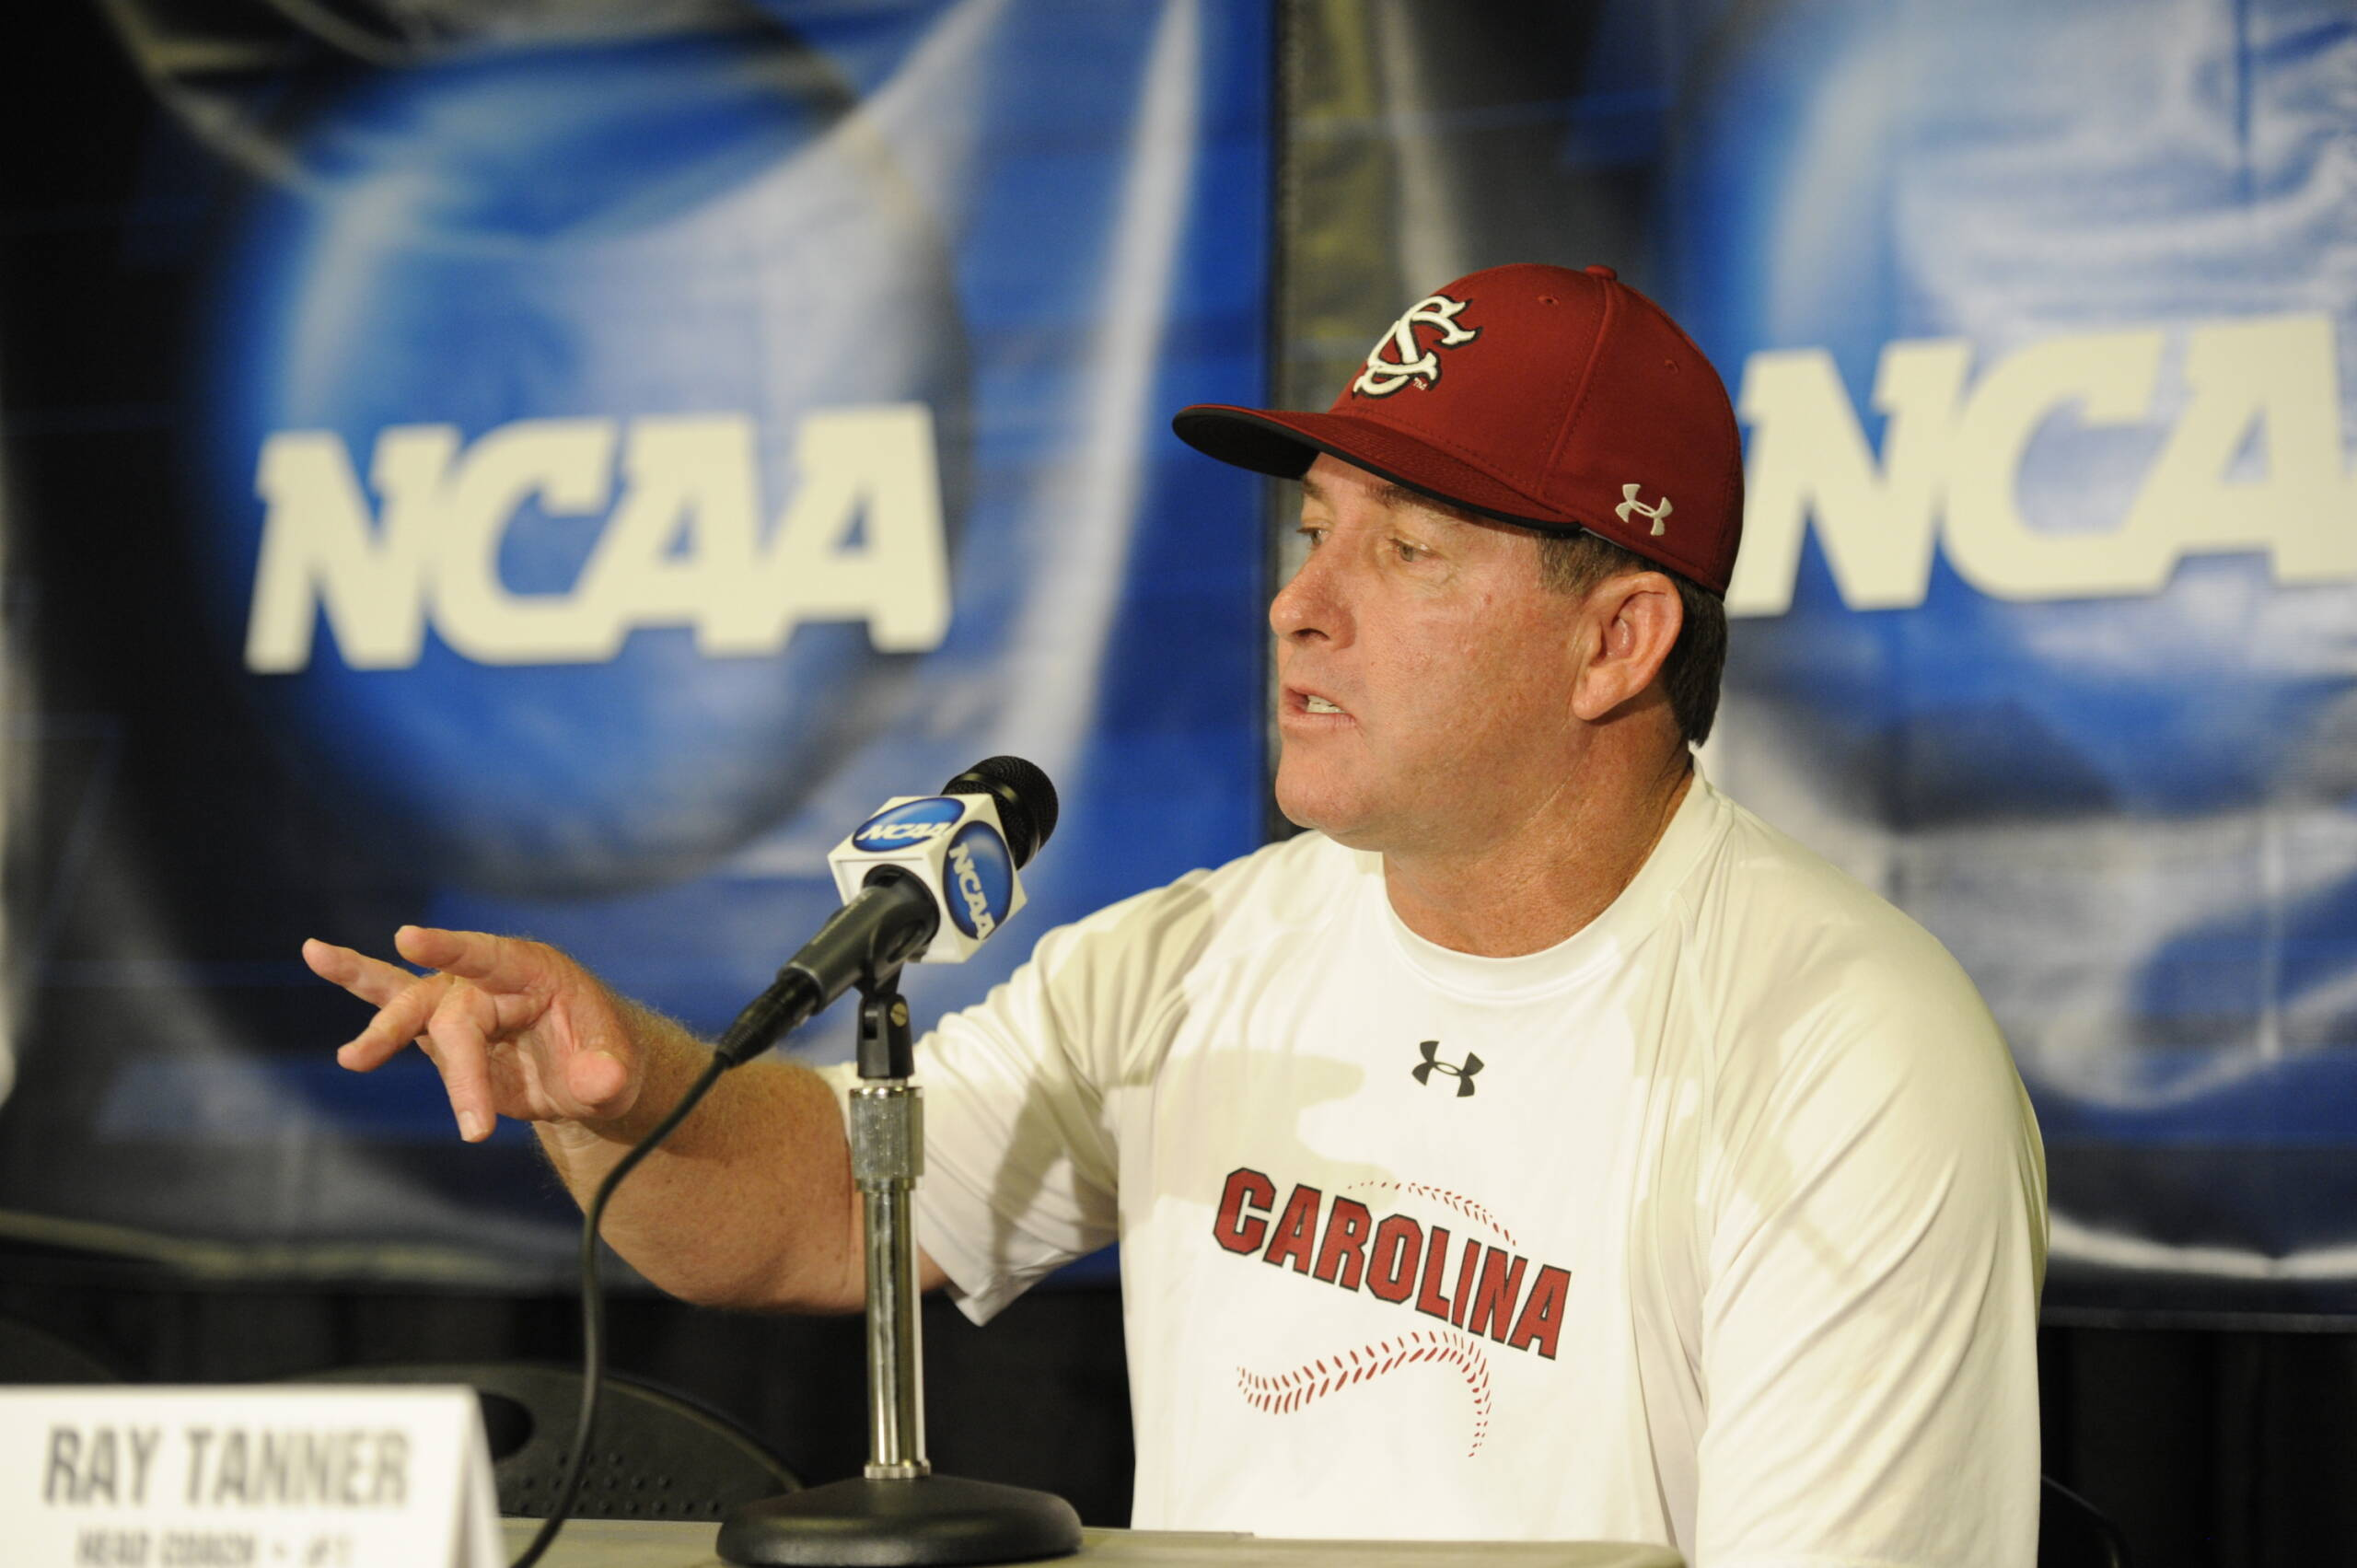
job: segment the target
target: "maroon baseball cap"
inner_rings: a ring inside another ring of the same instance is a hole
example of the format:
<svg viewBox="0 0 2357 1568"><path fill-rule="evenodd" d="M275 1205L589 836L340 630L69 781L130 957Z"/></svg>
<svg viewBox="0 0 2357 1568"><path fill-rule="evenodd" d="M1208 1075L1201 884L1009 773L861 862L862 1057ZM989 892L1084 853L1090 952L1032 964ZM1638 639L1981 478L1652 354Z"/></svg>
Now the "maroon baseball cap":
<svg viewBox="0 0 2357 1568"><path fill-rule="evenodd" d="M1213 458L1266 474L1298 478L1323 451L1406 487L1491 518L1546 532L1590 531L1724 595L1741 536L1741 442L1727 394L1712 364L1660 307L1599 265L1578 271L1527 262L1477 271L1415 302L1377 342L1356 376L1324 414L1201 403L1180 411L1172 425L1182 440Z"/></svg>

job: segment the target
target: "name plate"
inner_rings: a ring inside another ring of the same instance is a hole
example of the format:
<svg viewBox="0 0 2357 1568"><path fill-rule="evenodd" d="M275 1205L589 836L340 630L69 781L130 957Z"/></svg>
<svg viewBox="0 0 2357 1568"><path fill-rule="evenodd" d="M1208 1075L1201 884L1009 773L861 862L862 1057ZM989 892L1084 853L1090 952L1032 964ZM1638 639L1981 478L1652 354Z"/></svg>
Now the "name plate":
<svg viewBox="0 0 2357 1568"><path fill-rule="evenodd" d="M493 1478L476 1397L467 1388L40 1388L0 1391L0 1558L24 1568L498 1568L504 1562Z"/></svg>

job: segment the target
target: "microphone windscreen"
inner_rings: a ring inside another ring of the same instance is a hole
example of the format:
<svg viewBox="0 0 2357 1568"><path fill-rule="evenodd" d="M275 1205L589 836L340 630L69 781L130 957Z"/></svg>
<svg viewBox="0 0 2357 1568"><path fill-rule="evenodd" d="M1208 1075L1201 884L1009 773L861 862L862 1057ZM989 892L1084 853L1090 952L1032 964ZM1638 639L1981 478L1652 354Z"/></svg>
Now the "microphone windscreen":
<svg viewBox="0 0 2357 1568"><path fill-rule="evenodd" d="M985 794L995 800L1014 863L1020 869L1050 838L1058 821L1059 805L1056 790L1042 770L1023 758L1003 755L989 758L948 781L941 794Z"/></svg>

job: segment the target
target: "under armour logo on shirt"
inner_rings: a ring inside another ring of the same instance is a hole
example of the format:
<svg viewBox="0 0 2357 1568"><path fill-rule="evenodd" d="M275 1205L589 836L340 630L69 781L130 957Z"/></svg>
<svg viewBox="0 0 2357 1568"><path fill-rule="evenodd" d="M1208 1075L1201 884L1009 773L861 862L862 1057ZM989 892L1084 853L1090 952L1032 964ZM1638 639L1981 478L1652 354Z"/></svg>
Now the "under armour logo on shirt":
<svg viewBox="0 0 2357 1568"><path fill-rule="evenodd" d="M1484 1064L1478 1055L1469 1052L1461 1067L1437 1059L1438 1041L1426 1040L1418 1044L1423 1061L1411 1071L1419 1085L1427 1085L1435 1071L1458 1079L1457 1097L1462 1098L1476 1093L1474 1079Z"/></svg>

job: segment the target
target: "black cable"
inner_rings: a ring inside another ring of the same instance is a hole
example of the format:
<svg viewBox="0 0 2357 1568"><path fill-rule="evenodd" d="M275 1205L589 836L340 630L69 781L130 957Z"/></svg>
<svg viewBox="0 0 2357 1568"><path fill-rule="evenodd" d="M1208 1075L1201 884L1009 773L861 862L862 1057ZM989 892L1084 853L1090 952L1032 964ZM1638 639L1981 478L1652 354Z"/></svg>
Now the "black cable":
<svg viewBox="0 0 2357 1568"><path fill-rule="evenodd" d="M510 1568L528 1568L538 1562L569 1517L585 1475L604 1376L604 1307L598 1274L599 1227L607 1204L622 1179L679 1125L732 1063L716 1054L678 1103L601 1180L584 1214L580 1261L584 1343L582 1397L570 1462L548 1518Z"/></svg>

